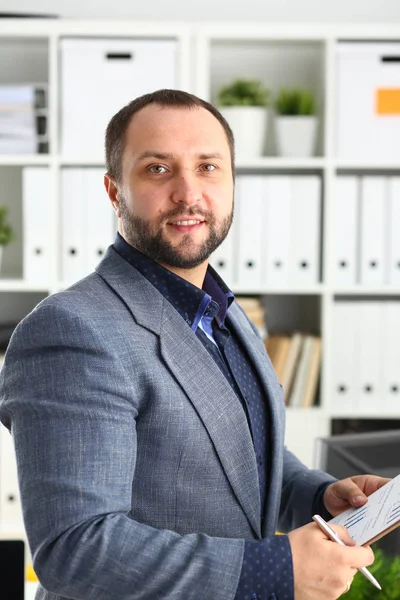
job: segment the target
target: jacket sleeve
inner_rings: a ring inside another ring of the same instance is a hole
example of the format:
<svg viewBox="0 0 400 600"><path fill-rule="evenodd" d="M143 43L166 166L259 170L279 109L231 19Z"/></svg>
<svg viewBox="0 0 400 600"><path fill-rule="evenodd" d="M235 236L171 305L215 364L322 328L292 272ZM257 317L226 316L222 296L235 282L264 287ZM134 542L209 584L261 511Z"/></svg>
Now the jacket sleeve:
<svg viewBox="0 0 400 600"><path fill-rule="evenodd" d="M95 318L84 318L52 296L36 308L16 329L9 346L0 379L0 419L11 431L14 439L24 521L37 575L44 588L58 595L78 600L201 599L230 600L234 598L241 570L244 548L244 540L216 538L197 533L182 536L173 531L157 529L130 518L137 448L136 427L138 400L120 395L118 381L129 376L118 356L112 355Z"/></svg>
<svg viewBox="0 0 400 600"><path fill-rule="evenodd" d="M293 454L285 447L284 453L283 476L281 501L278 527L280 532L288 532L311 521L313 510L316 506L316 502L321 487L337 480L326 473L318 470L309 469Z"/></svg>

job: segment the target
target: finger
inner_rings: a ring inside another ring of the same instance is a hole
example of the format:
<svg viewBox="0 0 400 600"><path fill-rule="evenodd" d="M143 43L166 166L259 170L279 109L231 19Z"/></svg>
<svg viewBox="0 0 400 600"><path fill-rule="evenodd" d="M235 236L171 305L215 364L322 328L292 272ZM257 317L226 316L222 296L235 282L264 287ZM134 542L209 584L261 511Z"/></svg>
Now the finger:
<svg viewBox="0 0 400 600"><path fill-rule="evenodd" d="M366 475L362 475L354 476L351 478L362 490L365 495L368 496L370 495L392 480L391 479L373 475L368 474Z"/></svg>
<svg viewBox="0 0 400 600"><path fill-rule="evenodd" d="M349 546L351 545L342 546L336 543L332 545L330 550L334 561L337 561L337 564L345 565L350 569L359 569L363 567L371 565L374 561L374 554L372 550L369 546L365 547L356 545ZM339 528L336 525L335 530L340 536Z"/></svg>
<svg viewBox="0 0 400 600"><path fill-rule="evenodd" d="M382 487L391 481L391 479L389 478L384 478L376 476L369 476L366 482L364 489L366 495L368 496Z"/></svg>
<svg viewBox="0 0 400 600"><path fill-rule="evenodd" d="M360 546L351 547L343 548L341 549L346 553L345 558L346 561L352 568L357 569L368 566L372 565L374 561L374 556L373 552L369 546L365 548Z"/></svg>
<svg viewBox="0 0 400 600"><path fill-rule="evenodd" d="M358 507L361 506L367 502L367 497L364 493L362 488L357 484L357 478L347 478L332 485L331 490L330 490L339 501L346 503L346 502L352 506ZM364 480L359 480L360 485L364 484Z"/></svg>
<svg viewBox="0 0 400 600"><path fill-rule="evenodd" d="M355 546L356 542L352 539L346 527L333 524L329 526L335 531L346 546Z"/></svg>
<svg viewBox="0 0 400 600"><path fill-rule="evenodd" d="M353 582L353 576L352 578L347 580L345 589L342 595L343 595L349 592L351 585Z"/></svg>
<svg viewBox="0 0 400 600"><path fill-rule="evenodd" d="M356 507L360 507L366 503L368 499L362 488L354 481L350 479L347 485L346 490L346 494L347 494L346 498L351 505Z"/></svg>

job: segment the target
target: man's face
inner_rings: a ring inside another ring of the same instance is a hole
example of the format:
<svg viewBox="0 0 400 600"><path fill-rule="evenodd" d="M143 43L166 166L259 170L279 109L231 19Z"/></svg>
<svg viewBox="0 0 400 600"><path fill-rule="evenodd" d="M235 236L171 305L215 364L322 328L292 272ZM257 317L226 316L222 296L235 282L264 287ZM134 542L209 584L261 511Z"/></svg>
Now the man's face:
<svg viewBox="0 0 400 600"><path fill-rule="evenodd" d="M233 213L233 181L229 146L223 128L213 115L203 108L173 108L152 104L142 109L133 117L127 132L123 163L123 179L118 194L122 232L127 242L154 260L166 266L190 269L204 263L225 238L231 225Z"/></svg>

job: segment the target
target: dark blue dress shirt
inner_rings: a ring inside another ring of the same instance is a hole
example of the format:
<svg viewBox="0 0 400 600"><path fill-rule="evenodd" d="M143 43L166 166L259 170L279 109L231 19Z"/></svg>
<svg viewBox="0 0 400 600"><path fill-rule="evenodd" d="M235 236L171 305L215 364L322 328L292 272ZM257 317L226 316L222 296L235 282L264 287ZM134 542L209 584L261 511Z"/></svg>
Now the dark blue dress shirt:
<svg viewBox="0 0 400 600"><path fill-rule="evenodd" d="M208 266L202 290L198 288L141 253L128 244L118 233L113 248L142 274L175 308L211 355L231 386L246 414L253 441L257 462L259 480L262 518L268 485L269 463L269 426L268 403L257 373L245 349L229 329L226 323L226 318L229 307L234 300L234 295L214 270ZM294 595L292 556L287 536L276 536L271 544L271 538L266 545L263 540L246 541L243 563L235 600L292 600ZM319 491L318 500L325 489L325 485Z"/></svg>

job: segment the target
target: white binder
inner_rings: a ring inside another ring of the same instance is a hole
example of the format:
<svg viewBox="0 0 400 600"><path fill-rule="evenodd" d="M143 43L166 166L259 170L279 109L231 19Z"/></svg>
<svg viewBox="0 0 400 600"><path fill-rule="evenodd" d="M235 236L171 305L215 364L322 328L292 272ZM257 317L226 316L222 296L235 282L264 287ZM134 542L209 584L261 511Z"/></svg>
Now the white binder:
<svg viewBox="0 0 400 600"><path fill-rule="evenodd" d="M105 189L103 181L104 172L104 168L87 168L83 169L84 191L84 199L83 203L86 211L85 221L85 239L84 252L85 270L88 274L93 271L104 255L108 246L114 242L116 231L116 224L115 215Z"/></svg>
<svg viewBox="0 0 400 600"><path fill-rule="evenodd" d="M23 220L23 277L26 282L37 284L42 283L48 283L50 275L50 251L49 247L50 231L50 210L51 196L50 173L47 167L25 167L22 171Z"/></svg>
<svg viewBox="0 0 400 600"><path fill-rule="evenodd" d="M103 158L104 136L107 125L114 114L137 97L161 88L174 88L178 87L177 58L177 44L176 40L138 39L119 39L105 38L99 39L69 38L60 40L61 58L61 99L62 153L73 155L96 157Z"/></svg>
<svg viewBox="0 0 400 600"><path fill-rule="evenodd" d="M69 285L77 281L87 274L85 259L85 252L86 248L85 237L88 233L86 229L85 185L84 174L84 169L80 168L64 168L61 174L61 208L60 212L61 218L61 279L64 285ZM96 227L94 216L90 227Z"/></svg>
<svg viewBox="0 0 400 600"><path fill-rule="evenodd" d="M318 283L319 277L320 230L321 208L321 181L319 176L292 176L291 216L291 227L292 237L291 246L292 252L291 259L290 280L291 284L300 286Z"/></svg>
<svg viewBox="0 0 400 600"><path fill-rule="evenodd" d="M391 177L389 180L389 244L388 272L387 279L389 284L400 286L400 177Z"/></svg>
<svg viewBox="0 0 400 600"><path fill-rule="evenodd" d="M361 178L361 203L360 207L361 219L361 251L360 255L361 277L361 284L368 285L380 285L385 283L385 275L387 256L385 239L386 235L387 203L387 179L384 177L367 176Z"/></svg>
<svg viewBox="0 0 400 600"><path fill-rule="evenodd" d="M290 213L292 189L290 176L271 176L266 179L266 193L265 234L264 238L266 263L265 270L265 283L272 287L287 287L289 284L289 269L291 238L291 215Z"/></svg>
<svg viewBox="0 0 400 600"><path fill-rule="evenodd" d="M236 185L239 187L237 212L238 218L239 256L238 282L240 286L250 289L259 288L262 283L262 273L263 269L262 260L262 248L264 240L264 216L263 218L265 203L265 176L243 175L238 177Z"/></svg>
<svg viewBox="0 0 400 600"><path fill-rule="evenodd" d="M382 332L384 303L377 301L360 301L355 304L355 319L357 320L358 338L358 342L356 350L357 364L355 371L358 402L358 412L362 415L363 412L378 412L382 409L383 387L382 354Z"/></svg>
<svg viewBox="0 0 400 600"><path fill-rule="evenodd" d="M333 252L332 273L334 282L336 286L353 286L356 282L356 266L358 235L357 219L358 215L358 200L359 182L358 177L352 176L338 176L334 183L334 195L332 211L332 238Z"/></svg>
<svg viewBox="0 0 400 600"><path fill-rule="evenodd" d="M20 533L24 532L24 528L22 514L18 484L16 462L13 442L10 433L5 427L0 424L0 528L3 532L7 531Z"/></svg>
<svg viewBox="0 0 400 600"><path fill-rule="evenodd" d="M384 390L382 398L383 402L382 408L385 413L400 414L400 380L399 357L400 321L400 301L389 301L384 303L383 307L384 315L383 313L384 320L382 328L382 348L383 372L383 386Z"/></svg>
<svg viewBox="0 0 400 600"><path fill-rule="evenodd" d="M332 355L333 359L332 364L332 411L336 413L339 412L347 413L358 410L356 395L355 375L356 361L356 356L358 345L358 323L355 319L357 308L357 304L353 302L343 301L338 301L334 303L333 312L333 326L332 330L333 338Z"/></svg>

